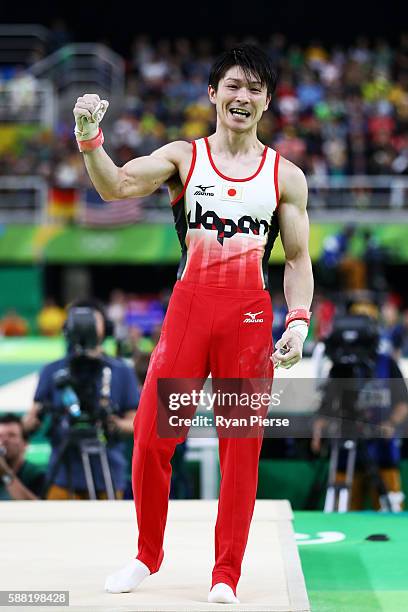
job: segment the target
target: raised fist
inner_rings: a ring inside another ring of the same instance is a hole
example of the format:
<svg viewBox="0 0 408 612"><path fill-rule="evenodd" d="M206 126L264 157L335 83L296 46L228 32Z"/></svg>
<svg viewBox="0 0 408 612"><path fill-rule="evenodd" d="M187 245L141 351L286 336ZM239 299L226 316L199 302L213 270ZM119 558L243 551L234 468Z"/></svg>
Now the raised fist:
<svg viewBox="0 0 408 612"><path fill-rule="evenodd" d="M81 141L94 139L98 135L99 129L99 125L109 105L108 100L101 100L97 94L84 94L84 96L78 98L73 111L75 119L75 133L77 140Z"/></svg>

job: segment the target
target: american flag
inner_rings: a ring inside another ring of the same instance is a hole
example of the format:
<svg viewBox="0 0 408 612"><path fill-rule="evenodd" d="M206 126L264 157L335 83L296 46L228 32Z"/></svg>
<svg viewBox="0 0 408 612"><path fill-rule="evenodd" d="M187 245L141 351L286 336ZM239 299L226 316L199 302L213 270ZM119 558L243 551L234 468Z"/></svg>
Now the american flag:
<svg viewBox="0 0 408 612"><path fill-rule="evenodd" d="M129 225L139 221L143 218L143 213L142 200L138 198L117 201L105 202L94 189L90 188L84 191L82 201L78 213L78 223L88 227L118 226L125 225Z"/></svg>

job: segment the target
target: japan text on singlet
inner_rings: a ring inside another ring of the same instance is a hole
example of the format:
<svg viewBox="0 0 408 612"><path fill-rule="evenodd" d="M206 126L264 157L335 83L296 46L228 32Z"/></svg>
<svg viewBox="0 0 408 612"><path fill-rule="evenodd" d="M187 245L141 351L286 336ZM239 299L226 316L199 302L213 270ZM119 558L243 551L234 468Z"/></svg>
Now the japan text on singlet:
<svg viewBox="0 0 408 612"><path fill-rule="evenodd" d="M279 200L278 179L279 154L272 149L265 146L259 167L250 177L238 179L228 177L219 171L212 158L208 140L204 138L194 142L191 166L182 192L172 203L175 224L182 250L182 255L178 271L178 279L209 286L245 289L266 289L268 285L268 262L272 247L279 231L277 215L277 208Z"/></svg>

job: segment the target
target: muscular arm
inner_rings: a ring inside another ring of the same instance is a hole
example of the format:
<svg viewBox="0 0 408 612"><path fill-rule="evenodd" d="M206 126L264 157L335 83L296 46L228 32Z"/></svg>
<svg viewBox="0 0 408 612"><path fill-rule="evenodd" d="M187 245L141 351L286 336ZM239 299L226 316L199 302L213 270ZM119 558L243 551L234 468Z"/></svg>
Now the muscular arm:
<svg viewBox="0 0 408 612"><path fill-rule="evenodd" d="M305 177L300 169L287 160L282 158L279 169L279 184L281 196L278 211L278 215L281 237L285 253L284 290L285 296L289 310L302 309L309 311L313 295L313 279L311 262L308 250L309 228L308 216L306 211L307 199L307 187ZM275 351L271 358L275 367L282 366L286 368L291 367L300 360L302 356L303 344L305 337L299 329L289 327L275 345Z"/></svg>
<svg viewBox="0 0 408 612"><path fill-rule="evenodd" d="M299 308L310 309L313 295L313 278L311 262L308 250L309 232L309 222L306 208L307 202L307 187L306 180L302 171L288 160L282 159L279 171L280 176L281 196L278 212L280 231L285 254L284 289L285 296L289 310Z"/></svg>
<svg viewBox="0 0 408 612"><path fill-rule="evenodd" d="M191 144L183 141L178 141L168 144L155 151L150 155L133 159L121 167L117 167L102 147L96 149L92 151L83 153L85 164L91 180L101 197L105 200L115 200L147 196L155 191L172 176L178 173L183 158L186 154L191 156Z"/></svg>

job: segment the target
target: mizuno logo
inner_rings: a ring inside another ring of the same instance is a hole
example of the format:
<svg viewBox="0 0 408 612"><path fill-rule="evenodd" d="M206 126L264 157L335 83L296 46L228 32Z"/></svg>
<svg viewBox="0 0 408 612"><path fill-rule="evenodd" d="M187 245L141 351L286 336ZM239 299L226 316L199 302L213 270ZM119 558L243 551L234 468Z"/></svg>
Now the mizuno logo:
<svg viewBox="0 0 408 612"><path fill-rule="evenodd" d="M194 195L201 195L210 196L214 196L214 193L212 192L208 192L205 190L215 187L215 185L209 186L196 185L196 186L199 190L195 192L194 191Z"/></svg>
<svg viewBox="0 0 408 612"><path fill-rule="evenodd" d="M244 319L244 323L262 323L264 319L262 318L255 318L259 315L263 313L263 311L258 311L260 312L254 313L248 312L243 314L248 318L246 318Z"/></svg>
<svg viewBox="0 0 408 612"><path fill-rule="evenodd" d="M210 210L203 213L203 208L196 200L196 208L193 219L191 210L187 215L188 225L189 229L199 229L202 227L207 230L212 230L217 231L217 240L222 246L225 238L229 238L238 233L247 234L252 234L255 236L265 236L269 230L269 225L267 221L254 219L246 214L236 221L228 218L220 218L215 212Z"/></svg>

